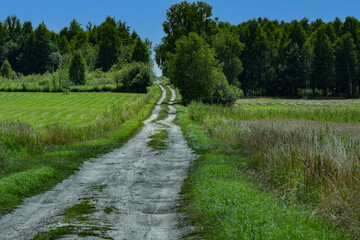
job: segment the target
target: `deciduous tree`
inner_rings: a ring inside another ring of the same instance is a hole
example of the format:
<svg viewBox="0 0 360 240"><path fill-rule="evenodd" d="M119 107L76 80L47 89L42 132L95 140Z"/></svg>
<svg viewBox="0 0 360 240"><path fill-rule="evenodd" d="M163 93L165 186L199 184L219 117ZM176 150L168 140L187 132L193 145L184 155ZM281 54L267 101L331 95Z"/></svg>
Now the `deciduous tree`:
<svg viewBox="0 0 360 240"><path fill-rule="evenodd" d="M215 57L215 53L205 41L202 37L195 33L191 33L187 36L183 36L176 41L175 54L169 53L169 59L167 62L168 73L172 82L179 90L185 104L187 104L194 100L197 101L203 101L212 97L216 83L216 71L218 71L218 63Z"/></svg>

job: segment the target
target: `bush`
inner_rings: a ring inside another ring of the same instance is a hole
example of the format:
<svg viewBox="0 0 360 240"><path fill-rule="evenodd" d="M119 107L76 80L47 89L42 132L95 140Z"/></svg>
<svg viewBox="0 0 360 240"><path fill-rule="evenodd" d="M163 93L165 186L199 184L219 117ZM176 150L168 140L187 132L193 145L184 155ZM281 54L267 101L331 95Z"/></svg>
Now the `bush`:
<svg viewBox="0 0 360 240"><path fill-rule="evenodd" d="M238 88L236 86L229 84L224 74L220 71L216 71L215 74L216 79L217 77L217 81L215 86L214 91L210 98L204 101L206 102L218 104L228 105L232 105L240 96L240 92Z"/></svg>
<svg viewBox="0 0 360 240"><path fill-rule="evenodd" d="M123 66L125 67L116 74L116 78L118 78L123 85L121 87L120 85L120 90L124 92L139 93L146 93L147 91L147 87L151 86L152 84L152 72L149 65L148 64L140 63L133 63Z"/></svg>

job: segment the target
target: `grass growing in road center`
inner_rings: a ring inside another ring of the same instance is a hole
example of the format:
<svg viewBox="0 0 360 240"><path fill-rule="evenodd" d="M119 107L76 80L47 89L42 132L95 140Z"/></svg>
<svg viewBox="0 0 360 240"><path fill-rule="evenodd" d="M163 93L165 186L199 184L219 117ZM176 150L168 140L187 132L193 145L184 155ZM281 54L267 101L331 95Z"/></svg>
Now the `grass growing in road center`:
<svg viewBox="0 0 360 240"><path fill-rule="evenodd" d="M161 104L160 112L159 113L157 119L153 120L153 122L157 122L157 121L166 119L167 115L168 117L169 107L169 103L171 99L172 94L168 86L167 86L163 84L162 85L166 92L166 96L162 103Z"/></svg>
<svg viewBox="0 0 360 240"><path fill-rule="evenodd" d="M152 135L150 138L152 140L148 141L147 145L152 148L158 150L162 150L167 149L167 144L163 141L168 138L168 131L166 130L159 130L161 131L157 134Z"/></svg>

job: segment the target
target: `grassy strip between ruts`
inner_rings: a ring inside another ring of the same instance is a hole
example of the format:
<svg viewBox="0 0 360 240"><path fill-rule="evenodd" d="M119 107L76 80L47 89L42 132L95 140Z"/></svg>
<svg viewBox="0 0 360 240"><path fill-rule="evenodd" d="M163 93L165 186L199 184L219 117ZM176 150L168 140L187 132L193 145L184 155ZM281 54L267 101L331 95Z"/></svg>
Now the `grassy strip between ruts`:
<svg viewBox="0 0 360 240"><path fill-rule="evenodd" d="M162 130L158 133L151 136L150 137L151 140L148 142L148 146L154 149L158 150L162 150L167 149L167 144L163 141L168 138L168 131L164 129L165 130Z"/></svg>
<svg viewBox="0 0 360 240"><path fill-rule="evenodd" d="M197 125L187 117L187 108L177 105L178 113L176 123L181 126L190 146L197 152L205 154L193 162L190 168L188 178L182 188L185 204L184 210L187 214L192 224L196 225L197 229L193 234L202 239L351 239L350 234L344 233L334 228L326 221L313 215L311 210L300 204L286 202L273 196L270 192L262 191L259 185L252 180L242 169L248 168L251 164L251 159L241 153L228 148L221 143L207 137Z"/></svg>
<svg viewBox="0 0 360 240"><path fill-rule="evenodd" d="M102 138L69 145L62 145L55 151L46 152L42 154L25 156L19 164L31 163L32 167L28 170L10 175L0 179L0 215L7 213L16 206L21 203L22 198L34 195L49 189L57 183L71 175L84 161L110 151L121 146L138 132L142 126L142 121L149 117L157 101L161 96L159 88L156 93L142 109L131 119L126 121L116 130Z"/></svg>
<svg viewBox="0 0 360 240"><path fill-rule="evenodd" d="M163 120L168 116L169 108L169 104L172 95L170 90L169 87L163 84L162 85L166 92L166 96L164 100L161 104L160 112L159 113L157 119L153 120L153 122L160 121L158 120Z"/></svg>

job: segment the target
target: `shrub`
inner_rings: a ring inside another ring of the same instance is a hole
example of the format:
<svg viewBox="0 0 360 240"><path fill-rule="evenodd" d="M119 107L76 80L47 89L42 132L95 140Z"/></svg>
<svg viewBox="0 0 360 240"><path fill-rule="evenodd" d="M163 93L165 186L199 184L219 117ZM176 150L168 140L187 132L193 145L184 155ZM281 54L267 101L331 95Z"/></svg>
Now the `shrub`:
<svg viewBox="0 0 360 240"><path fill-rule="evenodd" d="M220 71L216 71L215 74L217 81L213 93L209 99L205 100L205 102L216 103L214 104L232 105L240 96L240 92L236 86L229 84L224 74Z"/></svg>
<svg viewBox="0 0 360 240"><path fill-rule="evenodd" d="M146 93L147 91L147 87L151 86L152 84L152 72L149 65L148 64L140 63L133 63L125 65L123 69L119 71L117 75L123 85L120 87L121 91L127 92L138 93Z"/></svg>

